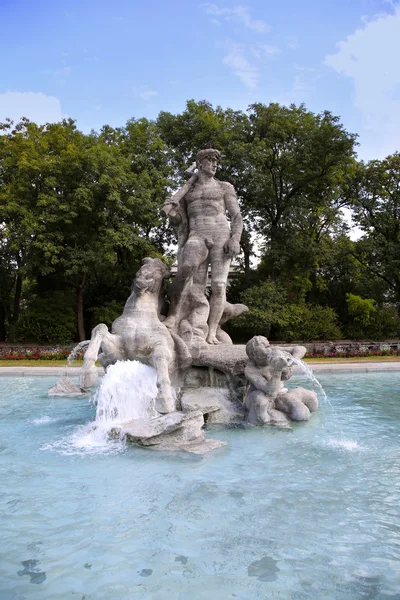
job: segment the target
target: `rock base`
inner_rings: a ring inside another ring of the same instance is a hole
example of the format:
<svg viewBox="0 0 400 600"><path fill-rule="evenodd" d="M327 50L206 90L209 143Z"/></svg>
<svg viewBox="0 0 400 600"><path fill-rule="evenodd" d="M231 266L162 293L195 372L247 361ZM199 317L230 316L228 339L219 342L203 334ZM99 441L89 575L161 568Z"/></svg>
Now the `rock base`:
<svg viewBox="0 0 400 600"><path fill-rule="evenodd" d="M201 410L197 410L189 413L179 412L174 412L149 420L135 420L113 428L110 432L110 437L118 437L126 440L131 443L163 450L182 450L196 454L202 455L219 447L226 445L226 443L218 440L206 440L204 432L202 428L204 424L204 418Z"/></svg>
<svg viewBox="0 0 400 600"><path fill-rule="evenodd" d="M194 411L201 411L205 421L209 424L228 424L236 422L242 422L245 417L245 410L243 404L239 402L232 401L230 390L226 388L203 387L196 389L182 389L181 404L182 410L186 413L191 413Z"/></svg>
<svg viewBox="0 0 400 600"><path fill-rule="evenodd" d="M68 377L62 376L57 382L48 392L48 396L80 396L86 394L80 387L76 386L72 379Z"/></svg>

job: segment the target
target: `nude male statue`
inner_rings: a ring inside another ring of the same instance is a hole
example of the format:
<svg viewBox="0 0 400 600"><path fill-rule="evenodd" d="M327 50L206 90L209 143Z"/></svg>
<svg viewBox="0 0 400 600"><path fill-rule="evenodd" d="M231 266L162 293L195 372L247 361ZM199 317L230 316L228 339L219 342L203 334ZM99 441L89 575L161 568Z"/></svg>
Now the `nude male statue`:
<svg viewBox="0 0 400 600"><path fill-rule="evenodd" d="M220 157L220 151L210 148L199 151L196 157L197 175L193 175L190 180L174 197L180 196L179 200L171 198L164 210L164 214L168 214L172 224L178 225L187 218L187 236L178 253L178 271L171 289L171 303L168 316L164 323L169 328L175 328L177 318L194 279L203 279L205 283L208 265L211 264L211 287L210 310L208 321L208 332L206 340L209 344L219 344L216 334L226 303L226 286L231 259L240 252L240 241L243 225L234 187L230 183L219 181L214 178ZM225 214L230 215L231 227Z"/></svg>

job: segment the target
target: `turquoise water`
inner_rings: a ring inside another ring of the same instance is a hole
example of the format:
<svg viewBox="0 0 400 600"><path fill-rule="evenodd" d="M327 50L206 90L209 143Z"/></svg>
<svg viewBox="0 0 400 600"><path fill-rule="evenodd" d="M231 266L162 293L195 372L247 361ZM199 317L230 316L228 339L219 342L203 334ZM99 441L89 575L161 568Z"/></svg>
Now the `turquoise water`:
<svg viewBox="0 0 400 600"><path fill-rule="evenodd" d="M308 424L295 424L293 431L239 426L235 428L209 427L207 436L227 441L229 445L202 458L184 454L165 454L115 443L107 446L88 441L87 424L94 419L95 409L86 398L47 398L47 391L55 382L55 377L0 377L0 495L1 525L0 600L47 599L107 600L146 599L212 600L239 599L317 600L400 599L400 484L399 479L400 373L327 375L320 377L332 406L324 402ZM288 383L303 384L299 376Z"/></svg>

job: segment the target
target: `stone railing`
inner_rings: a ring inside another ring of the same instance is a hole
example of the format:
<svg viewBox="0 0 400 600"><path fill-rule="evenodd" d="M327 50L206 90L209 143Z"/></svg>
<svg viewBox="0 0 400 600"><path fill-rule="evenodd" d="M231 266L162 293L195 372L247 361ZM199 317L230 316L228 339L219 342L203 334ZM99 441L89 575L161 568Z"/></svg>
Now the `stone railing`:
<svg viewBox="0 0 400 600"><path fill-rule="evenodd" d="M385 355L400 355L400 340L392 340L376 342L371 341L338 340L340 341L310 342L300 343L307 348L307 356L343 357L376 355L374 356Z"/></svg>
<svg viewBox="0 0 400 600"><path fill-rule="evenodd" d="M307 348L307 356L342 357L377 355L400 355L400 340L390 340L381 342L367 341L338 340L338 341L295 342L291 344L287 344L278 342L272 342L272 344L278 344L283 347L297 344L301 344ZM0 359L49 359L66 358L75 346L74 344L65 346L28 344L15 344L5 343L0 345Z"/></svg>

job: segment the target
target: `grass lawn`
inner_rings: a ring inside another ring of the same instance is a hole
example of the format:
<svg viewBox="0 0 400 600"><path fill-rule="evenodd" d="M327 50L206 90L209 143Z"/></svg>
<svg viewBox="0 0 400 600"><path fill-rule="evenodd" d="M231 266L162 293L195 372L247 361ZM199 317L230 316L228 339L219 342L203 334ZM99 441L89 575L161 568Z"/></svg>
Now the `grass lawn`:
<svg viewBox="0 0 400 600"><path fill-rule="evenodd" d="M371 356L369 357L360 357L342 358L344 357L336 358L305 358L304 362L313 364L314 363L351 363L374 362L400 362L400 356Z"/></svg>

